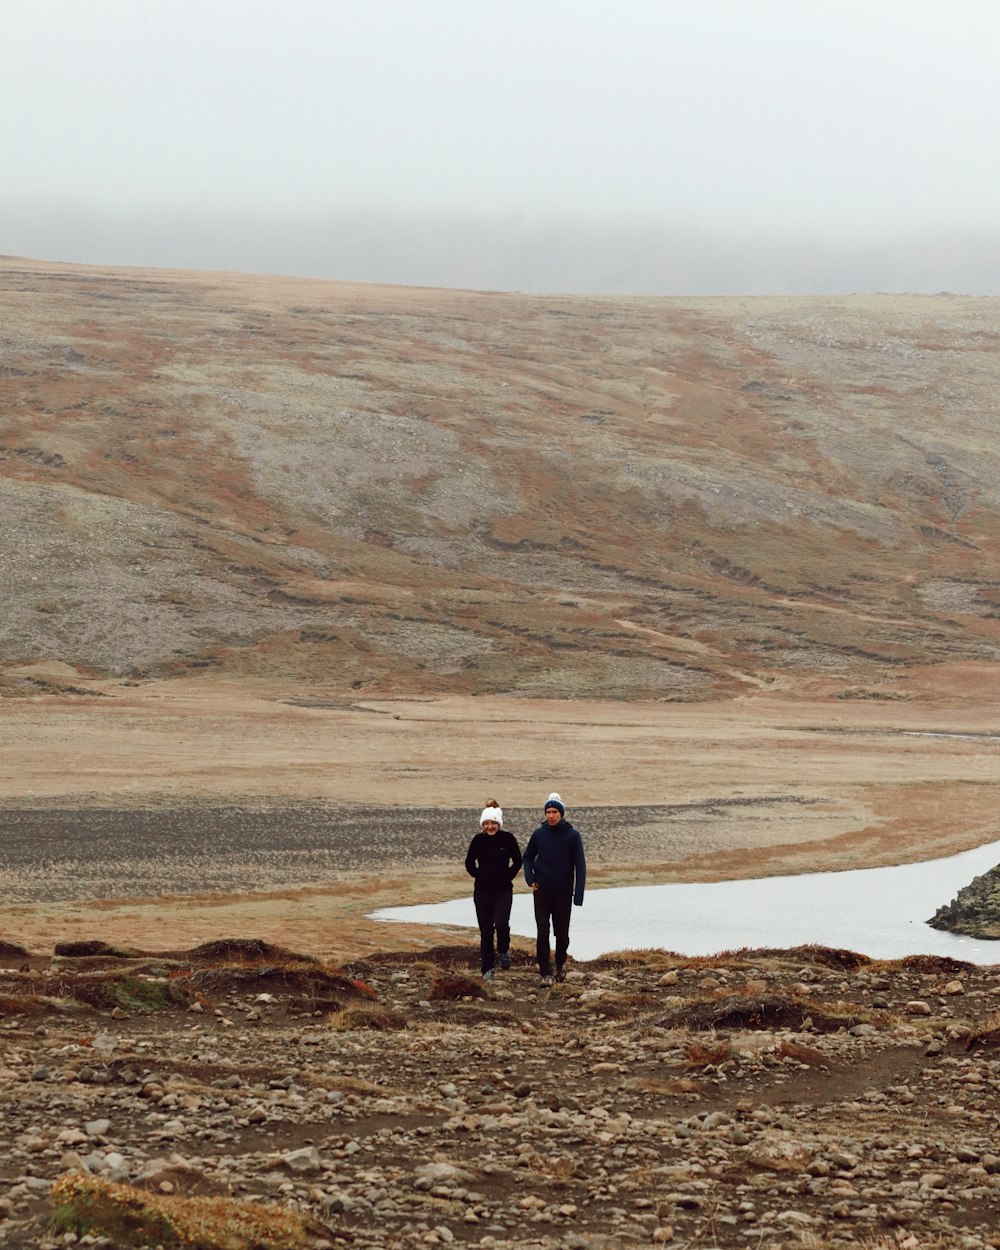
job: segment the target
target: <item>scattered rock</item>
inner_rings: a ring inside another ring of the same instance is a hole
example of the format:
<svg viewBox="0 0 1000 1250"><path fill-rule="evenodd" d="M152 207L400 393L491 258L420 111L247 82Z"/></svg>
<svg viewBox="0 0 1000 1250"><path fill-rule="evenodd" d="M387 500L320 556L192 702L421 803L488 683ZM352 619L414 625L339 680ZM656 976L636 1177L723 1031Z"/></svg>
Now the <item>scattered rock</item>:
<svg viewBox="0 0 1000 1250"><path fill-rule="evenodd" d="M1000 1062L991 1043L993 969L962 970L963 994L948 995L954 1043L920 1025L904 1006L895 1017L866 1007L872 983L845 971L846 956L746 953L673 979L655 952L609 971L580 961L559 994L537 995L537 974L529 966L503 973L504 1000L468 993L475 951L458 948L412 961L390 955L346 969L311 968L317 975L262 1001L253 980L216 976L226 995L192 1016L180 1000L114 1021L99 1007L0 1016L0 1142L8 1179L0 1190L0 1236L12 1245L50 1246L47 1224L70 1176L82 1177L76 1200L93 1204L96 1237L116 1238L111 1222L123 1202L153 1218L148 1203L217 1196L248 1220L259 1211L295 1210L304 1248L350 1244L357 1250L473 1244L491 1250L603 1250L631 1244L695 1245L878 1244L893 1230L894 1244L945 1245L959 1226L969 1250L987 1250L1000 1166L986 1109L1000 1096ZM878 968L888 1002L938 1002L944 982L940 967L909 969L902 963ZM336 977L368 988L351 1009L314 1012L315 994ZM8 1006L40 978L8 969L0 990ZM590 990L615 1011L600 1016L583 998ZM683 987L677 1007L665 1015L663 990ZM391 1018L399 1027L373 1029L365 1013ZM190 964L208 975L217 970L204 952ZM812 1023L807 1033L790 1026L789 1015ZM243 1026L251 1010L265 1013L261 1023ZM454 987L432 999L433 985Z"/></svg>

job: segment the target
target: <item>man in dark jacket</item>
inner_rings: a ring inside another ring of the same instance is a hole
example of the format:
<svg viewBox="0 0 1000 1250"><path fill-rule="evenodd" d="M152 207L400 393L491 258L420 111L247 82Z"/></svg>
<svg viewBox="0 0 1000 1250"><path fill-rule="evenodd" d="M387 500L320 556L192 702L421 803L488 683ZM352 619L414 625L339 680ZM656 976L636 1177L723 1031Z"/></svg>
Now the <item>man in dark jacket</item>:
<svg viewBox="0 0 1000 1250"><path fill-rule="evenodd" d="M466 870L474 879L474 901L481 938L481 969L484 980L493 980L496 955L504 971L511 967L510 942L510 916L512 905L513 881L521 869L522 857L516 838L502 827L503 811L493 799L483 811L480 819L481 831L471 841L465 861ZM494 950L494 932L497 946L496 954Z"/></svg>
<svg viewBox="0 0 1000 1250"><path fill-rule="evenodd" d="M551 984L552 970L550 959L550 925L555 937L555 968L557 981L564 980L572 905L582 906L586 879L586 864L581 834L565 818L565 808L558 793L552 793L546 801L544 810L545 822L532 833L523 856L525 880L532 891L537 932L536 955L543 986Z"/></svg>

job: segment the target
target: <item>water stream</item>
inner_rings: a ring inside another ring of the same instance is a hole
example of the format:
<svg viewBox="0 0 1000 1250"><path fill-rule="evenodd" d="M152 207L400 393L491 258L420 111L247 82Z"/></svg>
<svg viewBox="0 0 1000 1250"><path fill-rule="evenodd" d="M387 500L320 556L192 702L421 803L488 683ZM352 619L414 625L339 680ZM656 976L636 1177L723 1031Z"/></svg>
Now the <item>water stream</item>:
<svg viewBox="0 0 1000 1250"><path fill-rule="evenodd" d="M941 954L979 964L1000 963L1000 941L977 940L931 929L926 921L975 877L1000 863L1000 841L949 857L902 866L733 881L588 890L583 907L573 909L570 953L579 959L590 959L615 950L657 948L688 955L710 954L747 947L789 947L811 943L852 950L876 958L896 958L911 954ZM382 909L371 914L378 920L477 928L470 889L469 896L438 904ZM511 921L512 933L533 939L535 930L530 896L520 878L516 885Z"/></svg>

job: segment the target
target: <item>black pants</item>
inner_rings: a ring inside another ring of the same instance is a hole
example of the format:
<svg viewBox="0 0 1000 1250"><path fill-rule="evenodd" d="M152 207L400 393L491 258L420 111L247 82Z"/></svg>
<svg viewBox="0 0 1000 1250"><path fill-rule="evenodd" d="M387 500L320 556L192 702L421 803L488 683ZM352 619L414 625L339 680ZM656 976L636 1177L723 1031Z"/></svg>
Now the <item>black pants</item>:
<svg viewBox="0 0 1000 1250"><path fill-rule="evenodd" d="M555 956L557 969L565 963L569 944L569 932L572 907L572 894L551 893L540 887L533 893L534 909L537 929L536 956L540 974L544 976L551 975L550 949L549 944L550 922L555 938Z"/></svg>
<svg viewBox="0 0 1000 1250"><path fill-rule="evenodd" d="M474 891L474 901L481 938L481 970L485 972L494 968L495 963L494 940L494 931L496 935L496 950L502 953L509 951L510 945L510 929L509 925L512 902L512 887L495 891L490 890Z"/></svg>

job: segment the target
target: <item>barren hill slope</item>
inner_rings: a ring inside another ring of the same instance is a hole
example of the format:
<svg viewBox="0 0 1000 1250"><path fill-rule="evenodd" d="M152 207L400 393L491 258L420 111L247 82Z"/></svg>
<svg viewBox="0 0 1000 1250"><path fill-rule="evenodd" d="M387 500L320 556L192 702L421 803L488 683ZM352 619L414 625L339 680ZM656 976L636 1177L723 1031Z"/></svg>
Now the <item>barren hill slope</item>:
<svg viewBox="0 0 1000 1250"><path fill-rule="evenodd" d="M79 673L140 680L197 670L322 693L505 692L565 696L702 700L762 687L861 697L891 697L909 667L996 659L1000 642L1000 303L986 298L692 299L558 297L362 286L274 277L90 268L0 259L0 575L3 587L0 685L8 695L32 690L22 666L39 657L62 660Z"/></svg>

